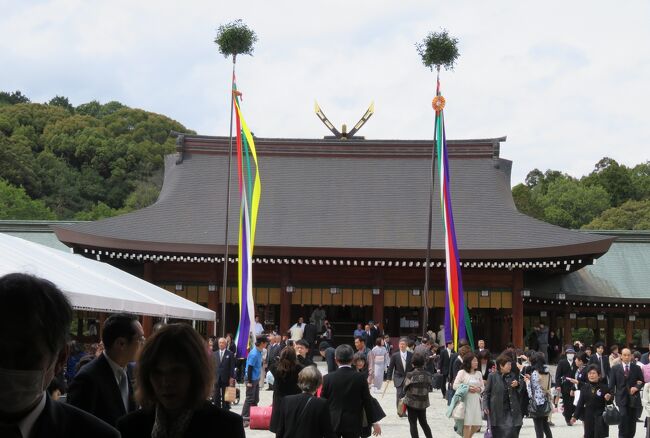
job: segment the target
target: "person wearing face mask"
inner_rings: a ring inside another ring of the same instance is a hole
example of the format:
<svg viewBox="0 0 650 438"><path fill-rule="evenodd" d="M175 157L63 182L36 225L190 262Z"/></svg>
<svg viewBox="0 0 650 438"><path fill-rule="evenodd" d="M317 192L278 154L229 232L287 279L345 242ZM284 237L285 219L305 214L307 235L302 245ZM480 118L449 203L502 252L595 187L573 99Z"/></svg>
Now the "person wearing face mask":
<svg viewBox="0 0 650 438"><path fill-rule="evenodd" d="M67 337L72 318L72 309L66 297L55 285L46 280L29 275L16 273L0 277L0 376L0 438L78 438L90 436L94 438L119 438L119 433L106 423L72 406L52 400L45 391L55 375L61 372L66 362L67 350Z"/></svg>
<svg viewBox="0 0 650 438"><path fill-rule="evenodd" d="M571 394L574 388L574 385L571 380L575 379L577 367L574 361L575 351L571 346L567 345L565 350L566 356L559 361L557 366L555 378L556 388L557 393L561 393L563 405L563 415L568 426L572 425L570 421L575 408L573 402L574 399Z"/></svg>
<svg viewBox="0 0 650 438"><path fill-rule="evenodd" d="M138 352L144 341L144 334L142 326L135 315L122 313L110 315L105 322L102 334L102 341L105 347L104 353L81 369L69 386L67 402L90 413L114 426L119 418L136 409L131 380L127 373L127 366L134 361Z"/></svg>
<svg viewBox="0 0 650 438"><path fill-rule="evenodd" d="M139 357L136 378L139 386L135 396L143 409L131 413L118 420L117 427L123 438L196 438L219 437L245 438L242 417L212 405L206 400L212 391L215 374L215 364L211 357L206 354L202 337L188 324L169 324L153 335L145 344Z"/></svg>

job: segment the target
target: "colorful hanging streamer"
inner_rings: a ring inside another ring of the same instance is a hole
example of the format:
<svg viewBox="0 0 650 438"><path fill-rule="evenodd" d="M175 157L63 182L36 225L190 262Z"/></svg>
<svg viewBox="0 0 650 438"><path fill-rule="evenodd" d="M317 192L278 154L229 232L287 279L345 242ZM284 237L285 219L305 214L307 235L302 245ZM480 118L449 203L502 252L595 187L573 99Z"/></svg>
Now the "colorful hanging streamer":
<svg viewBox="0 0 650 438"><path fill-rule="evenodd" d="M436 97L433 102L433 106L436 111L434 140L436 147L436 152L440 185L441 210L445 236L446 276L445 323L445 340L453 340L455 349L457 352L459 340L464 339L468 340L473 350L473 336L470 317L466 308L454 221L450 188L449 164L443 110L445 102L440 93L440 82L438 78L437 82Z"/></svg>
<svg viewBox="0 0 650 438"><path fill-rule="evenodd" d="M237 158L237 162L240 204L238 248L238 267L239 325L237 330L236 341L238 356L246 357L255 340L253 321L255 312L252 281L253 277L252 268L252 260L261 192L261 182L256 150L253 137L242 115L239 100L241 94L237 91L235 78L233 74L233 103L235 107Z"/></svg>

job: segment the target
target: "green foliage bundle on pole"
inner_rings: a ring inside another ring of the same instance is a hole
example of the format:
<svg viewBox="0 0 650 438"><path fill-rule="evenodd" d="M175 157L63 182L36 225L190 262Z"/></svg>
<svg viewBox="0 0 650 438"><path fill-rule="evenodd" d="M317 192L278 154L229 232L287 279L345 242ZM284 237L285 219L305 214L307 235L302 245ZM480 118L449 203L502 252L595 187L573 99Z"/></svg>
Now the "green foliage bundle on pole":
<svg viewBox="0 0 650 438"><path fill-rule="evenodd" d="M421 43L416 43L416 47L424 65L432 70L435 68L439 71L442 66L447 70L453 70L454 65L459 55L459 51L457 47L458 39L450 36L444 28L441 32L432 32L427 35Z"/></svg>
<svg viewBox="0 0 650 438"><path fill-rule="evenodd" d="M232 56L234 64L236 61L236 55L243 54L252 55L257 37L254 31L245 24L239 19L232 22L219 26L217 32L217 36L214 41L218 45L220 53L227 57Z"/></svg>

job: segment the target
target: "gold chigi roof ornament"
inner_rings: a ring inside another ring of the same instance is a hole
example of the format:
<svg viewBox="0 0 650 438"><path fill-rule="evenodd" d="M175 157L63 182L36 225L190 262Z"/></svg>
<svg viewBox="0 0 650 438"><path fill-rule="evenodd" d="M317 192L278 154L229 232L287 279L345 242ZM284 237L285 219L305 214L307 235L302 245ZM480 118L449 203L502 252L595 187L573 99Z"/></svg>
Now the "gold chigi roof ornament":
<svg viewBox="0 0 650 438"><path fill-rule="evenodd" d="M446 102L445 98L442 95L438 95L433 98L432 102L432 106L435 112L437 113L441 112L444 108Z"/></svg>

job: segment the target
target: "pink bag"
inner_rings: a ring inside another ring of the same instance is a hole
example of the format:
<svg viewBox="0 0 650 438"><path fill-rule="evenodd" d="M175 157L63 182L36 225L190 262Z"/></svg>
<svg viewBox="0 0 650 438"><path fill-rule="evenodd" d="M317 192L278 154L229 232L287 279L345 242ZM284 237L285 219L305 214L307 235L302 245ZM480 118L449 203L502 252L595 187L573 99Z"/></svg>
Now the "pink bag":
<svg viewBox="0 0 650 438"><path fill-rule="evenodd" d="M272 410L272 406L250 406L250 429L254 429L269 430L271 419Z"/></svg>

